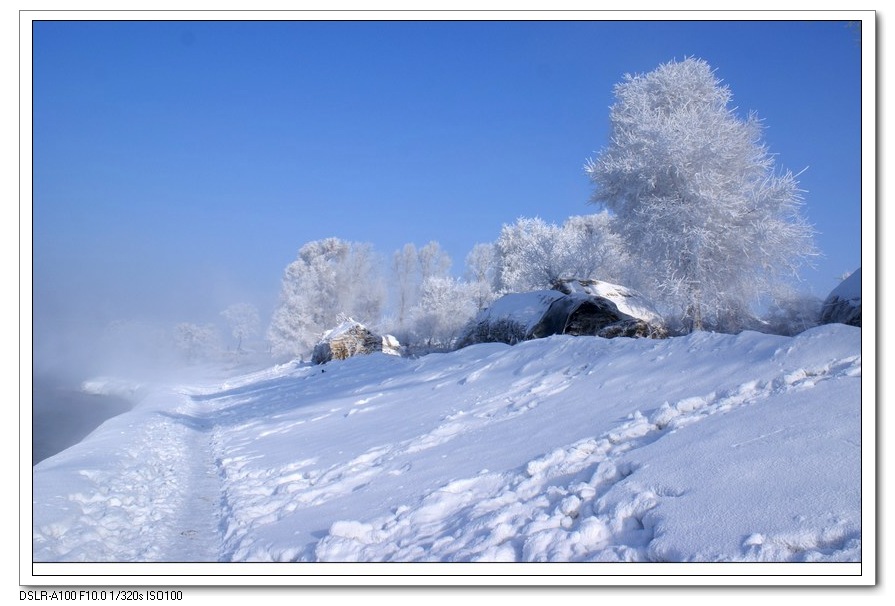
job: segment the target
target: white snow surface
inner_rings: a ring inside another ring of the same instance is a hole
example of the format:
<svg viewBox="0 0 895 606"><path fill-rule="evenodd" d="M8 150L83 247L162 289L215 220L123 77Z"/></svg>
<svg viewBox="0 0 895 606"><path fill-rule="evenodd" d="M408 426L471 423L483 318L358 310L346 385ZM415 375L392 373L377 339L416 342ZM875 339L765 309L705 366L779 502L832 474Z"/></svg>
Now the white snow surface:
<svg viewBox="0 0 895 606"><path fill-rule="evenodd" d="M455 352L410 359L374 353L316 367L293 363L215 383L156 387L131 411L107 421L83 441L33 467L33 560L38 562L409 561L843 562L861 561L861 329L832 323L789 338L748 332L737 335L698 333L666 340L556 336L515 345L479 344Z"/></svg>

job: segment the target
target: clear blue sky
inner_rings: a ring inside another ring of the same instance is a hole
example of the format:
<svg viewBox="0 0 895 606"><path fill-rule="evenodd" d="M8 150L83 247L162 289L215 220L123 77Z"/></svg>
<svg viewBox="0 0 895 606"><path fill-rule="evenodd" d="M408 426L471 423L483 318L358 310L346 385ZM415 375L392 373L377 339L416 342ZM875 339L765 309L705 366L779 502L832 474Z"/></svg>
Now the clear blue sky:
<svg viewBox="0 0 895 606"><path fill-rule="evenodd" d="M606 144L613 85L627 73L644 73L670 60L693 56L705 59L732 91L735 103L744 113L753 109L766 123L765 139L782 170L802 171L806 215L818 230L819 269L805 272L806 289L822 297L836 285L835 277L861 264L861 54L858 31L842 22L649 22L124 22L44 21L33 26L33 265L35 326L48 318L80 317L86 320L158 316L177 321L204 321L232 303L250 300L266 315L274 305L282 273L304 242L330 236L370 243L385 256L407 243L441 242L461 272L465 256L475 243L494 241L502 225L525 215L556 221L598 210L587 203L592 188L583 171L584 163Z"/></svg>

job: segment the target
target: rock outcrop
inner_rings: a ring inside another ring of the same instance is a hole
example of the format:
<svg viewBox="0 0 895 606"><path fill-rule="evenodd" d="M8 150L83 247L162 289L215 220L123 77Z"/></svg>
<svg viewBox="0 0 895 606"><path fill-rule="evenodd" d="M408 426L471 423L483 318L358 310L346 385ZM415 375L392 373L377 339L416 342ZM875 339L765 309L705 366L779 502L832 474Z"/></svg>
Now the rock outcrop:
<svg viewBox="0 0 895 606"><path fill-rule="evenodd" d="M840 283L826 298L821 309L820 324L839 323L860 327L862 319L861 298L861 267Z"/></svg>
<svg viewBox="0 0 895 606"><path fill-rule="evenodd" d="M364 355L379 352L395 355L400 355L400 345L395 337L388 335L382 336L375 333L362 324L349 318L337 327L325 333L314 349L312 355L312 364L322 364L334 360L343 360L356 355Z"/></svg>
<svg viewBox="0 0 895 606"><path fill-rule="evenodd" d="M510 294L503 296L478 315L461 341L462 345L486 342L502 342L512 344L522 341L560 334L599 336L607 338L622 337L664 338L668 336L660 315L640 294L624 287L593 280L564 280L557 283L555 290L549 290Z"/></svg>

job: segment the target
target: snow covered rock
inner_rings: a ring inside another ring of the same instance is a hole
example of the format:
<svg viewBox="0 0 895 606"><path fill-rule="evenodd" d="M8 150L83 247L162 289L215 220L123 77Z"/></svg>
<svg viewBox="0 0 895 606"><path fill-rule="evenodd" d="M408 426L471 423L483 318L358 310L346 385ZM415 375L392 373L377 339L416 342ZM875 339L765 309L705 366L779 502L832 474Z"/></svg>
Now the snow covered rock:
<svg viewBox="0 0 895 606"><path fill-rule="evenodd" d="M522 293L512 293L499 298L490 306L479 313L461 341L461 346L478 343L499 342L513 344L534 338L534 332L546 311L556 301L565 297L562 293L552 290L545 290Z"/></svg>
<svg viewBox="0 0 895 606"><path fill-rule="evenodd" d="M638 294L625 288L598 281L562 281L562 289L509 294L500 298L477 316L461 343L465 345L488 342L514 343L560 334L599 336L609 338L622 336L637 337L665 338L667 333L657 312ZM610 296L620 301L615 302Z"/></svg>
<svg viewBox="0 0 895 606"><path fill-rule="evenodd" d="M314 348L311 361L315 364L323 364L332 360L343 360L356 355L368 354L376 352L382 352L393 355L400 355L400 345L395 337L389 335L381 336L375 333L362 324L352 319L348 318L337 327L326 332Z"/></svg>
<svg viewBox="0 0 895 606"><path fill-rule="evenodd" d="M607 299L615 304L619 311L650 324L658 326L664 325L664 320L649 300L640 293L627 287L593 279L568 279L560 278L554 282L553 289L566 294L573 294L578 293Z"/></svg>
<svg viewBox="0 0 895 606"><path fill-rule="evenodd" d="M820 324L839 323L860 327L861 323L861 269L860 267L843 281L828 295L821 309Z"/></svg>

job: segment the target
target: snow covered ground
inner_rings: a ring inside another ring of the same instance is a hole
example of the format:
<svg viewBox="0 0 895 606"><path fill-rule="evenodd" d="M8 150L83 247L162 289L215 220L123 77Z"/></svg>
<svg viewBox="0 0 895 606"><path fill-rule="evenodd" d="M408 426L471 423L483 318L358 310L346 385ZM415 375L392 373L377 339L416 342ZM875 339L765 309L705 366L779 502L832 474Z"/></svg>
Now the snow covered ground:
<svg viewBox="0 0 895 606"><path fill-rule="evenodd" d="M106 421L84 441L34 466L32 545L35 579L60 573L66 563L263 562L315 562L298 568L252 568L246 575L332 572L324 563L439 562L441 567L411 568L410 574L505 574L499 562L549 563L514 574L627 574L631 569L601 568L601 562L670 563L821 563L833 574L854 575L872 554L873 538L862 536L862 517L873 511L861 489L872 490L865 459L862 478L862 440L871 437L862 421L861 328L828 324L793 337L700 333L664 340L557 336L516 345L484 344L414 359L375 354L319 366L288 364L221 381L197 385L140 387L146 395L132 411ZM407 568L378 568L358 573L407 574ZM133 574L168 574L148 563Z"/></svg>

